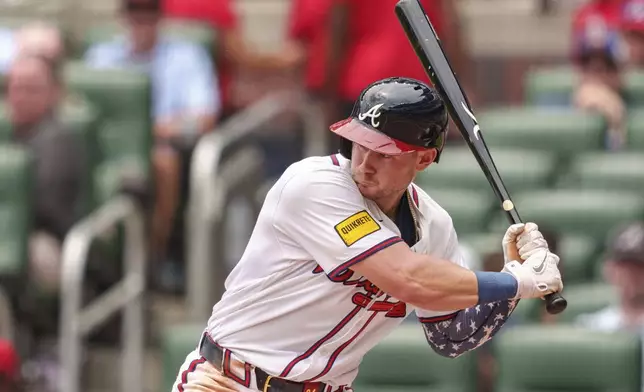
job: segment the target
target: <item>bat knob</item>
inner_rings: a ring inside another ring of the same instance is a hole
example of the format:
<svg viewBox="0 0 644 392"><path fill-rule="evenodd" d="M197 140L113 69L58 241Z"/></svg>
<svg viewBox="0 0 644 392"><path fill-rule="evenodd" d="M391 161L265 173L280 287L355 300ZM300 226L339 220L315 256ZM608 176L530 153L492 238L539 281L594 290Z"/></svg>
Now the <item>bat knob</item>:
<svg viewBox="0 0 644 392"><path fill-rule="evenodd" d="M566 309L567 305L567 300L563 297L562 297L560 293L553 293L546 296L546 309L549 314L558 314L562 312Z"/></svg>

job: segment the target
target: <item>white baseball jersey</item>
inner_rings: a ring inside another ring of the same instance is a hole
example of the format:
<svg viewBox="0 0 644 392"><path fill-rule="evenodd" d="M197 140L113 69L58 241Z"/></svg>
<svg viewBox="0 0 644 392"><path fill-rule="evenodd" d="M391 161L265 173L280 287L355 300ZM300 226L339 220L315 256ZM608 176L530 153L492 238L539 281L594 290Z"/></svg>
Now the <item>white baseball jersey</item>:
<svg viewBox="0 0 644 392"><path fill-rule="evenodd" d="M402 241L399 229L375 204L361 195L350 174L350 161L339 155L307 158L290 166L268 193L245 252L227 279L225 294L215 306L206 330L214 341L233 352L238 357L274 375L296 381L323 382L335 387L350 385L356 376L362 357L415 309L383 292L364 277L353 272L350 267L382 249ZM453 225L448 213L415 185L409 185L408 194L420 239L412 249L417 252L430 254L464 265ZM451 313L416 309L417 316L437 321L448 318Z"/></svg>

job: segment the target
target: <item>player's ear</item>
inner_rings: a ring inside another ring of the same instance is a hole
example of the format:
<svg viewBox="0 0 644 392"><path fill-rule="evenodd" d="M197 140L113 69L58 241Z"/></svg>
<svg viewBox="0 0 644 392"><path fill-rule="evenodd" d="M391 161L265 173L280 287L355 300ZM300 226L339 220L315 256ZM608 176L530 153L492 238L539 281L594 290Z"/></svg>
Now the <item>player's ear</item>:
<svg viewBox="0 0 644 392"><path fill-rule="evenodd" d="M418 153L416 169L417 171L421 171L427 168L430 164L434 162L438 154L437 149L433 148L426 151L423 151Z"/></svg>

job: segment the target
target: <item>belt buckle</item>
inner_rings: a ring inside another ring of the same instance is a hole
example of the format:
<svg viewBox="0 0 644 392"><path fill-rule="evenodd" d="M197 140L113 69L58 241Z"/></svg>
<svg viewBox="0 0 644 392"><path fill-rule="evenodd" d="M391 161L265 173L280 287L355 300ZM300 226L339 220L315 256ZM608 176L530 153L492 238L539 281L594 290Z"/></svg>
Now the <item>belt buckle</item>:
<svg viewBox="0 0 644 392"><path fill-rule="evenodd" d="M268 375L263 387L263 392L267 392L270 387L270 382L273 377L274 376Z"/></svg>

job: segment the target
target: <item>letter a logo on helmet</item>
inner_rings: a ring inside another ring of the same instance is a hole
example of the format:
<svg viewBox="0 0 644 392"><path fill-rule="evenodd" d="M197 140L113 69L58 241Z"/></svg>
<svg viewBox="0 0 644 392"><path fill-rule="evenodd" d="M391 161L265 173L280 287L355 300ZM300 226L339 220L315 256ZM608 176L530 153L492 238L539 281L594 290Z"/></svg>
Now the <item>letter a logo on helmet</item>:
<svg viewBox="0 0 644 392"><path fill-rule="evenodd" d="M369 109L366 113L360 113L358 116L359 120L364 121L367 117L371 118L371 125L375 128L379 128L377 127L381 124L375 120L378 118L383 114L380 112L380 108L385 104L377 104Z"/></svg>

